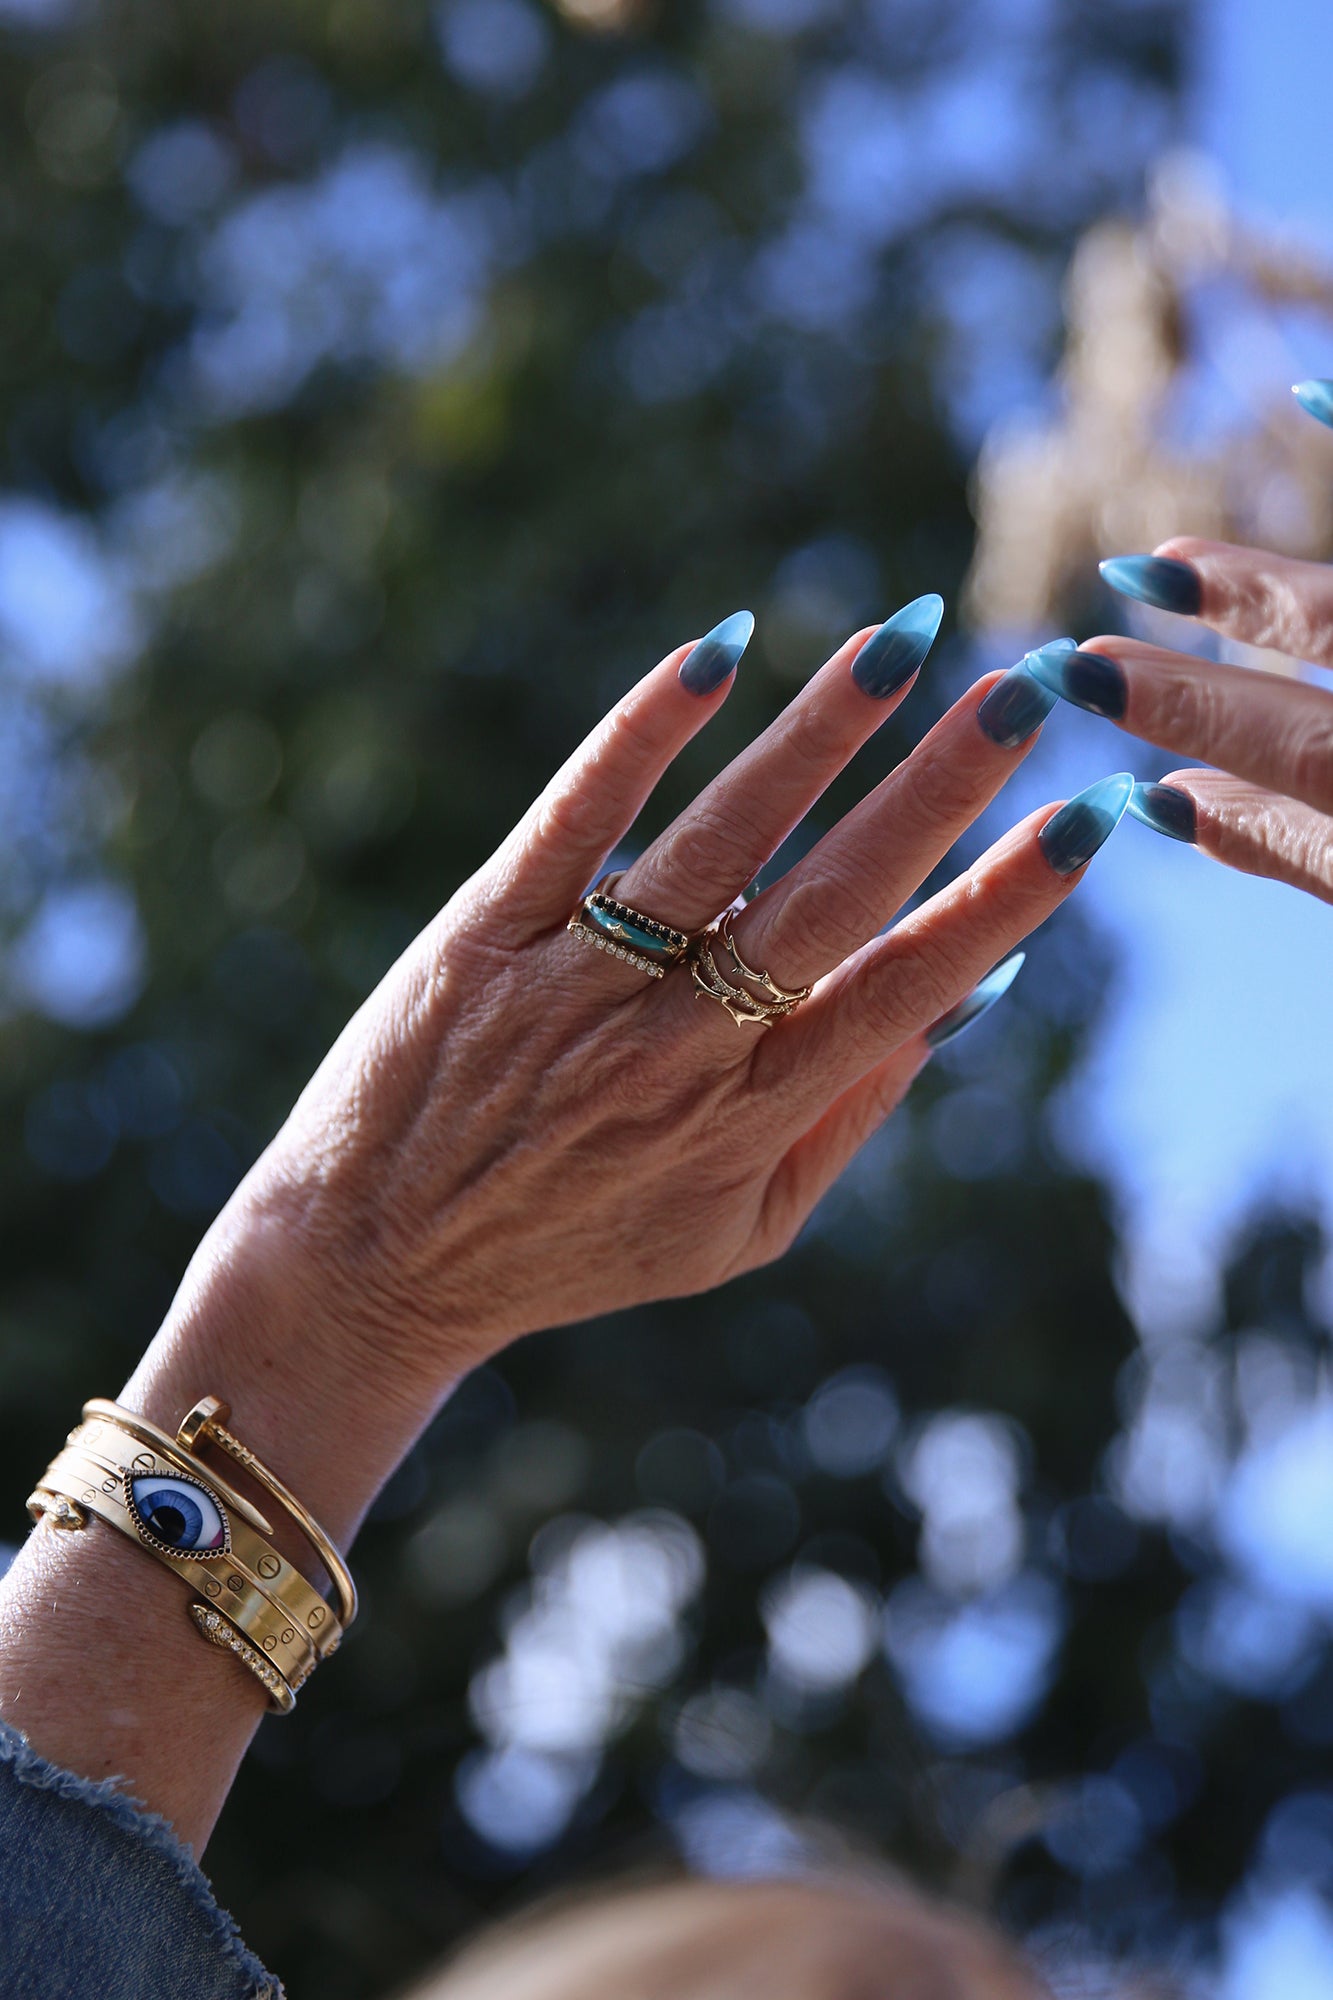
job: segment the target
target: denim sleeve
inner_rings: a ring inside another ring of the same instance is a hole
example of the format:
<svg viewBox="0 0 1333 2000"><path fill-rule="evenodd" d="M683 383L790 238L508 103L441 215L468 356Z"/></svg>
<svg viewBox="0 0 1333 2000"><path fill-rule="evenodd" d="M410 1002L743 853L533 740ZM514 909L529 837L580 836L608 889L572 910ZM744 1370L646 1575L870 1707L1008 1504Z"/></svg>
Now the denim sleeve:
<svg viewBox="0 0 1333 2000"><path fill-rule="evenodd" d="M0 1721L0 1993L8 2000L282 2000L282 1987L246 1947L231 1916L216 1903L209 1881L165 1818L142 1809L109 1781L86 1780L41 1758L19 1732Z"/></svg>

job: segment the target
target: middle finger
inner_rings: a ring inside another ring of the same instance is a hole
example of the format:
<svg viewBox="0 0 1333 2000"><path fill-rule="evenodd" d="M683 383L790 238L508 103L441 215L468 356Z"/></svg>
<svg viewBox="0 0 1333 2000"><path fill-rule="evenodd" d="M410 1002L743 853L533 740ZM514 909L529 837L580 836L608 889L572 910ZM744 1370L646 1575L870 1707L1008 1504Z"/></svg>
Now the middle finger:
<svg viewBox="0 0 1333 2000"><path fill-rule="evenodd" d="M943 600L933 594L915 600L875 630L856 634L843 645L762 735L732 762L620 878L616 898L688 933L708 922L744 888L858 750L906 696L934 638L943 610Z"/></svg>

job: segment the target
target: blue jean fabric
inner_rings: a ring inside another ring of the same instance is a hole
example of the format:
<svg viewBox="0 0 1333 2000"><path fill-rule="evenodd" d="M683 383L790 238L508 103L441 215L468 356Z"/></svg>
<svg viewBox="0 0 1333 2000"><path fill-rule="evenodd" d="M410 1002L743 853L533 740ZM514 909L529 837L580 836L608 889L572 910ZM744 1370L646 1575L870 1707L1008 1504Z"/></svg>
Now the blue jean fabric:
<svg viewBox="0 0 1333 2000"><path fill-rule="evenodd" d="M282 2000L282 1987L245 1946L230 1915L216 1903L209 1881L165 1818L142 1809L111 1781L89 1781L38 1756L21 1733L0 1721L0 1993L4 2000Z"/></svg>

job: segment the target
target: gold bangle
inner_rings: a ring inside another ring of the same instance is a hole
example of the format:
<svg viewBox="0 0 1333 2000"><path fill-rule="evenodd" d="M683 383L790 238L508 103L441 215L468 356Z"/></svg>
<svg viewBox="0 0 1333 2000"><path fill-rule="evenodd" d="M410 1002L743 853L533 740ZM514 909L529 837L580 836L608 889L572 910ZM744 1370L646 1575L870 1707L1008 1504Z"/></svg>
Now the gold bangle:
<svg viewBox="0 0 1333 2000"><path fill-rule="evenodd" d="M148 1420L101 1398L87 1401L82 1417L28 1499L32 1519L47 1518L59 1529L80 1530L94 1514L137 1542L202 1596L189 1606L190 1617L207 1642L231 1650L265 1687L275 1709L289 1713L298 1690L318 1662L335 1651L358 1603L350 1574L329 1538L283 1483L225 1425L231 1411L219 1398L205 1396L189 1413L174 1438ZM327 1566L338 1604L336 1610L265 1538L273 1532L264 1514L196 1454L201 1442L211 1441L235 1459L278 1501ZM165 1506L184 1527L164 1529L165 1509L154 1518L144 1488L152 1479L177 1483ZM187 1532L210 1537L193 1547L176 1536ZM202 1498L184 1492L187 1485L200 1489Z"/></svg>
<svg viewBox="0 0 1333 2000"><path fill-rule="evenodd" d="M94 1514L130 1538L141 1541L131 1515L116 1493L121 1481L95 1464L80 1461L78 1453L67 1450L50 1466L27 1501L28 1511L35 1520L46 1514L58 1528L83 1528ZM277 1634L262 1634L257 1644L246 1629L251 1607L242 1606L233 1596L225 1605L195 1598L188 1609L202 1635L212 1643L227 1644L265 1687L275 1708L286 1711L294 1704L296 1686L305 1678L309 1668L294 1669L290 1681L276 1659L271 1660L262 1649L263 1636L273 1636L277 1652ZM197 1563L191 1575L184 1564L153 1548L150 1552L185 1581L192 1591L210 1582L223 1588L216 1577L200 1578ZM225 1627L229 1637L220 1637L218 1627Z"/></svg>
<svg viewBox="0 0 1333 2000"><path fill-rule="evenodd" d="M341 1628L318 1593L268 1543L233 1521L227 1560L201 1573L198 1558L155 1548L168 1567L204 1593L209 1601L268 1653L292 1683L305 1678L340 1642ZM78 1487L77 1501L103 1515L115 1514L114 1524L144 1540L124 1496L119 1466L107 1455L66 1447L44 1477L43 1484L68 1476L67 1497Z"/></svg>

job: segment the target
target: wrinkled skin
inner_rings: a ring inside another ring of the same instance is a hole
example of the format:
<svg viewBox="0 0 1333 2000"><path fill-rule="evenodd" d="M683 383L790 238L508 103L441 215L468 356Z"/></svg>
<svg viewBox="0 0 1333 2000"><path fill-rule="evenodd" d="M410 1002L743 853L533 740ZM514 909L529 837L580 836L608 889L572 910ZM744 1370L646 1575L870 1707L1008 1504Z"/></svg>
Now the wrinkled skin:
<svg viewBox="0 0 1333 2000"><path fill-rule="evenodd" d="M974 686L893 772L735 922L742 954L786 986L816 985L799 1011L765 1028L739 1027L677 967L657 982L568 936L565 920L673 756L726 697L690 694L677 676L684 648L644 678L574 756L493 859L454 897L349 1025L237 1201L246 1216L281 1214L287 1255L305 1258L311 1308L335 1315L428 1392L439 1383L441 1352L456 1348L470 1361L522 1332L647 1299L701 1290L781 1253L847 1159L898 1101L928 1054L922 1033L1063 899L1080 875L1056 875L1036 842L1051 807L1029 817L969 871L882 937L879 932L1003 784L1031 743L1002 749L978 728L975 711L995 677ZM734 899L864 740L910 690L873 700L850 674L864 632L846 644L785 711L624 874L616 895L687 932L703 926Z"/></svg>
<svg viewBox="0 0 1333 2000"><path fill-rule="evenodd" d="M1194 800L1199 849L1233 868L1284 882L1327 901L1333 901L1333 693L1292 678L1206 661L1118 636L1103 635L1085 642L1086 649L1118 660L1125 673L1129 701L1119 726L1151 743L1219 767L1176 769L1162 781ZM1201 584L1199 619L1220 634L1333 669L1333 568L1197 538L1177 537L1161 545L1154 554L1191 565Z"/></svg>

